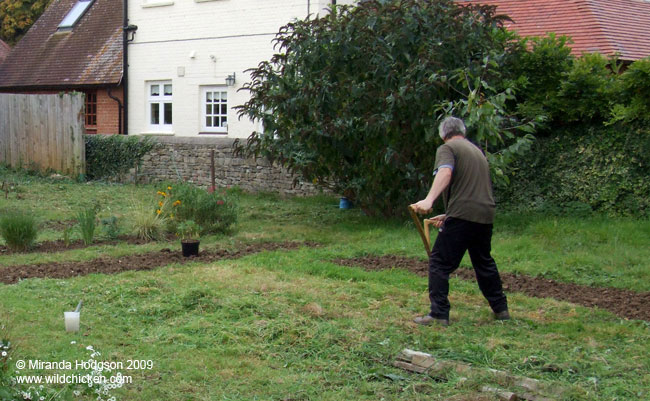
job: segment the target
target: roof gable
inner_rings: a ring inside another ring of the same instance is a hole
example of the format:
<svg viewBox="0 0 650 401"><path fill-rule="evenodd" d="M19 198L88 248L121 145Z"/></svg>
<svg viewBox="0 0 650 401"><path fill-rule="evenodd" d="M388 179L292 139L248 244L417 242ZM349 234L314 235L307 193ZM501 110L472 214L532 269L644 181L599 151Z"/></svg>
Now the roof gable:
<svg viewBox="0 0 650 401"><path fill-rule="evenodd" d="M54 0L43 14L35 23L9 54L5 61L0 67L0 88L38 88L67 87L115 84L120 82L122 75L122 0L96 0L70 30L58 30L59 25L76 4L78 0Z"/></svg>
<svg viewBox="0 0 650 401"><path fill-rule="evenodd" d="M520 36L545 36L550 32L571 37L573 42L570 46L574 55L578 56L585 52L597 52L607 56L619 54L621 60L634 60L650 56L650 2L642 0L471 0L466 2L478 3L497 6L497 13L509 15L513 21L504 23L508 29L517 31Z"/></svg>

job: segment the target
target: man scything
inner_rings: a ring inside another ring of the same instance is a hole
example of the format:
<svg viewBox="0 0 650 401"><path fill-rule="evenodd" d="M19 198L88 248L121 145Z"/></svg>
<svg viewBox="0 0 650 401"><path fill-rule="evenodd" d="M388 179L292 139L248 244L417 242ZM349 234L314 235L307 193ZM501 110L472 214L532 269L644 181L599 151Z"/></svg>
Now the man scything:
<svg viewBox="0 0 650 401"><path fill-rule="evenodd" d="M487 159L479 148L465 138L465 126L462 120L452 117L446 117L439 126L439 133L445 143L437 149L433 184L426 198L409 206L416 212L421 214L430 212L435 200L442 194L446 213L432 218L434 226L440 229L429 258L429 277L428 288L432 311L427 315L415 318L415 323L424 325L439 324L445 326L449 324L450 305L448 300L449 284L449 275L458 268L464 254L468 250L480 289L490 305L497 320L510 320L506 297L502 289L502 284L495 260L490 256L492 231L495 212L495 204L492 191L492 184Z"/></svg>

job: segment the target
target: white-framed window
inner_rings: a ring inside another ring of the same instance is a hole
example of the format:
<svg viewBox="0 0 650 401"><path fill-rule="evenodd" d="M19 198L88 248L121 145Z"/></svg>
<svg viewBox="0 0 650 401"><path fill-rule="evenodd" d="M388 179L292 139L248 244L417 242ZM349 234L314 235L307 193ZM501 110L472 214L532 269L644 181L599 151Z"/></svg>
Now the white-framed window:
<svg viewBox="0 0 650 401"><path fill-rule="evenodd" d="M157 81L147 83L148 101L148 106L147 110L148 115L149 129L154 132L172 132L172 95L173 93L171 81Z"/></svg>
<svg viewBox="0 0 650 401"><path fill-rule="evenodd" d="M201 118L202 132L211 133L227 133L228 119L228 94L226 86L205 86L201 88L201 106L202 114Z"/></svg>

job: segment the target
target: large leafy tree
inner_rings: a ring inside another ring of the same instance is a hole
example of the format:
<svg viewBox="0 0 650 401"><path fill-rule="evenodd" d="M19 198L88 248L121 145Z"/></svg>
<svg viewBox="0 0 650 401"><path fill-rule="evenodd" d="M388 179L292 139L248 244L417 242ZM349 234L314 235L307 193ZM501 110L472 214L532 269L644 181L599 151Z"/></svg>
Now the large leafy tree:
<svg viewBox="0 0 650 401"><path fill-rule="evenodd" d="M442 142L436 132L440 119L451 114L464 118L468 124L469 136L482 146L493 162L495 179L501 177L506 164L531 141L530 135L519 135L521 130L530 131L531 124L519 122L506 110L515 93L508 83L516 81L503 72L512 55L523 50L519 41L501 25L506 17L496 15L493 7L474 5L458 5L450 0L370 0L353 7L334 7L331 13L321 18L296 21L283 27L275 38L278 53L251 71L252 81L243 88L250 91L250 101L239 107L240 115L262 121L263 130L252 133L247 142L238 144L239 150L249 155L264 156L280 163L309 181L316 182L356 201L368 212L392 215L404 210L404 206L426 193L431 182L436 148Z"/></svg>
<svg viewBox="0 0 650 401"><path fill-rule="evenodd" d="M10 44L15 44L27 31L40 16L51 0L0 0L0 38Z"/></svg>

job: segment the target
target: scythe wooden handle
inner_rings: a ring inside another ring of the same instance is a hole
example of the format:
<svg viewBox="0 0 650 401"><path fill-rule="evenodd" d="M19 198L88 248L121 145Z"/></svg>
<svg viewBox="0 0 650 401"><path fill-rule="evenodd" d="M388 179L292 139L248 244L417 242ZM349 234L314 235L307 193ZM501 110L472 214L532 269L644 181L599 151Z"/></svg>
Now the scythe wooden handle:
<svg viewBox="0 0 650 401"><path fill-rule="evenodd" d="M430 256L431 248L430 243L429 236L425 232L418 216L414 209L409 205L408 208L410 214L412 218L419 233L423 243L428 256ZM427 227L428 230L428 224Z"/></svg>

